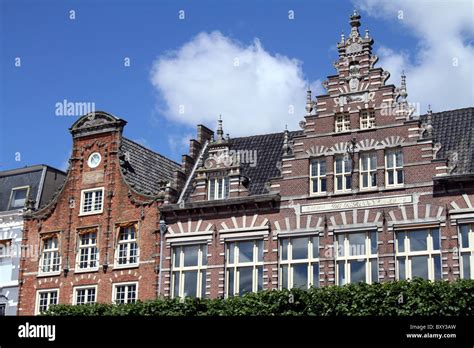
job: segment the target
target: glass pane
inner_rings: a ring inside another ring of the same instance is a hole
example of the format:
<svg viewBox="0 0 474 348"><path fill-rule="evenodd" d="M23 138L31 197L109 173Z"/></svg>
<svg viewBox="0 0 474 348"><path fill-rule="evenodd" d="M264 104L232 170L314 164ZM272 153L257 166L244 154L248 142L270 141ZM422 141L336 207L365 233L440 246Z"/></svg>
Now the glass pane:
<svg viewBox="0 0 474 348"><path fill-rule="evenodd" d="M320 160L319 163L319 171L320 175L326 175L326 161L324 160Z"/></svg>
<svg viewBox="0 0 474 348"><path fill-rule="evenodd" d="M313 269L313 281L312 286L317 287L319 287L319 263L313 263L312 267Z"/></svg>
<svg viewBox="0 0 474 348"><path fill-rule="evenodd" d="M257 268L256 266L257 274L257 291L259 291L263 289L263 266L258 266Z"/></svg>
<svg viewBox="0 0 474 348"><path fill-rule="evenodd" d="M173 272L173 296L175 297L179 297L179 272Z"/></svg>
<svg viewBox="0 0 474 348"><path fill-rule="evenodd" d="M313 258L319 258L319 238L317 237L312 237L312 248Z"/></svg>
<svg viewBox="0 0 474 348"><path fill-rule="evenodd" d="M306 237L300 237L298 238L293 238L291 239L292 249L292 258L293 260L298 259L307 259L308 257L308 238Z"/></svg>
<svg viewBox="0 0 474 348"><path fill-rule="evenodd" d="M392 152L388 152L386 156L387 164L387 168L393 168L394 165L393 160L393 154Z"/></svg>
<svg viewBox="0 0 474 348"><path fill-rule="evenodd" d="M229 296L233 296L234 294L234 277L235 275L234 268L230 268L228 271L228 294Z"/></svg>
<svg viewBox="0 0 474 348"><path fill-rule="evenodd" d="M322 178L324 179L321 179L321 192L325 192L327 190L326 185L327 187L326 182L326 178Z"/></svg>
<svg viewBox="0 0 474 348"><path fill-rule="evenodd" d="M394 183L394 171L392 170L388 170L387 175L388 173L388 183L389 185L393 185Z"/></svg>
<svg viewBox="0 0 474 348"><path fill-rule="evenodd" d="M432 229L431 232L433 243L433 249L435 250L439 250L440 248L440 234L439 229Z"/></svg>
<svg viewBox="0 0 474 348"><path fill-rule="evenodd" d="M281 285L283 289L287 289L288 287L288 266L286 265L282 265L281 268Z"/></svg>
<svg viewBox="0 0 474 348"><path fill-rule="evenodd" d="M285 239L281 239L281 259L284 260L288 260L288 251L289 239L287 238L283 238Z"/></svg>
<svg viewBox="0 0 474 348"><path fill-rule="evenodd" d="M20 208L24 206L26 201L26 199L27 189L22 189L18 190L14 190L12 203L11 206L13 208Z"/></svg>
<svg viewBox="0 0 474 348"><path fill-rule="evenodd" d="M196 297L197 295L197 271L187 271L182 273L184 273L184 297Z"/></svg>
<svg viewBox="0 0 474 348"><path fill-rule="evenodd" d="M203 244L201 248L202 252L202 265L207 265L207 244Z"/></svg>
<svg viewBox="0 0 474 348"><path fill-rule="evenodd" d="M350 173L352 169L352 160L348 158L344 160L344 165L345 173Z"/></svg>
<svg viewBox="0 0 474 348"><path fill-rule="evenodd" d="M371 186L375 187L376 185L377 187L377 176L376 172L372 172L371 177Z"/></svg>
<svg viewBox="0 0 474 348"><path fill-rule="evenodd" d="M201 272L201 298L205 298L206 296L206 272L205 270Z"/></svg>
<svg viewBox="0 0 474 348"><path fill-rule="evenodd" d="M377 233L376 231L372 231L371 233L370 231L370 236L371 250L371 254L377 254L378 247L377 244Z"/></svg>
<svg viewBox="0 0 474 348"><path fill-rule="evenodd" d="M239 253L239 257L238 262L240 263L249 262L253 262L253 254L254 242L252 241L248 241L244 242L239 242L238 245Z"/></svg>
<svg viewBox="0 0 474 348"><path fill-rule="evenodd" d="M183 247L184 257L184 266L197 266L198 264L198 257L199 245L194 245L192 246L185 246Z"/></svg>
<svg viewBox="0 0 474 348"><path fill-rule="evenodd" d="M210 187L209 190L209 199L211 199L211 200L215 198L215 181L216 183L215 179L211 179L209 182Z"/></svg>
<svg viewBox="0 0 474 348"><path fill-rule="evenodd" d="M311 176L313 176L313 177L318 175L318 161L314 160L312 161L311 162Z"/></svg>
<svg viewBox="0 0 474 348"><path fill-rule="evenodd" d="M363 173L362 176L362 186L363 188L367 188L368 186L368 173Z"/></svg>
<svg viewBox="0 0 474 348"><path fill-rule="evenodd" d="M344 244L345 235L343 234L339 234L337 235L338 249L338 256L343 256L345 255Z"/></svg>
<svg viewBox="0 0 474 348"><path fill-rule="evenodd" d="M442 279L442 268L441 259L440 255L437 255L433 257L434 265L434 272L435 280L439 280Z"/></svg>
<svg viewBox="0 0 474 348"><path fill-rule="evenodd" d="M174 259L173 257L174 263L174 267L180 267L179 257L181 248L179 247L174 247L173 250Z"/></svg>
<svg viewBox="0 0 474 348"><path fill-rule="evenodd" d="M350 261L351 283L366 282L366 272L365 261L361 261L353 260L354 261Z"/></svg>
<svg viewBox="0 0 474 348"><path fill-rule="evenodd" d="M337 158L336 161L336 173L342 173L342 163L343 159L341 158Z"/></svg>
<svg viewBox="0 0 474 348"><path fill-rule="evenodd" d="M412 278L416 277L420 277L424 279L428 279L428 256L415 256L411 258Z"/></svg>
<svg viewBox="0 0 474 348"><path fill-rule="evenodd" d="M462 253L463 278L466 279L471 279L470 259L470 253L464 253L463 255Z"/></svg>
<svg viewBox="0 0 474 348"><path fill-rule="evenodd" d="M239 295L241 295L247 292L252 292L252 281L253 267L241 267L237 270L239 270Z"/></svg>
<svg viewBox="0 0 474 348"><path fill-rule="evenodd" d="M406 279L405 264L405 257L400 257L396 260L398 260L398 279L400 280L404 280Z"/></svg>
<svg viewBox="0 0 474 348"><path fill-rule="evenodd" d="M397 182L398 184L402 184L403 182L403 170L397 170Z"/></svg>
<svg viewBox="0 0 474 348"><path fill-rule="evenodd" d="M342 185L343 181L343 177L342 176L338 176L336 179L336 182L337 190L341 190L343 189Z"/></svg>
<svg viewBox="0 0 474 348"><path fill-rule="evenodd" d="M468 240L469 235L470 225L462 225L460 226L461 244L461 248L468 248L469 246L469 238Z"/></svg>
<svg viewBox="0 0 474 348"><path fill-rule="evenodd" d="M399 252L404 252L405 250L404 246L405 234L404 232L400 232L396 234L397 240L398 253Z"/></svg>
<svg viewBox="0 0 474 348"><path fill-rule="evenodd" d="M410 241L410 251L422 251L427 250L427 239L428 231L426 230L418 230L414 231L409 231L408 234Z"/></svg>
<svg viewBox="0 0 474 348"><path fill-rule="evenodd" d="M346 284L345 267L344 261L339 261L337 262L338 272L338 283L339 285L343 285Z"/></svg>
<svg viewBox="0 0 474 348"><path fill-rule="evenodd" d="M361 158L362 166L362 170L366 171L368 170L368 166L369 156L367 154L363 154Z"/></svg>
<svg viewBox="0 0 474 348"><path fill-rule="evenodd" d="M346 176L345 179L345 189L351 189L351 183L352 179L351 176Z"/></svg>
<svg viewBox="0 0 474 348"><path fill-rule="evenodd" d="M370 261L371 263L371 281L372 283L379 282L378 275L378 261L375 259L374 259Z"/></svg>
<svg viewBox="0 0 474 348"><path fill-rule="evenodd" d="M350 255L365 255L366 253L365 244L365 240L366 236L365 233L350 233L348 234Z"/></svg>
<svg viewBox="0 0 474 348"><path fill-rule="evenodd" d="M292 268L293 268L293 288L301 288L305 289L307 288L308 278L308 268L306 263L302 263L304 264L294 264Z"/></svg>
<svg viewBox="0 0 474 348"><path fill-rule="evenodd" d="M258 255L258 261L263 261L263 241L261 240L259 241L257 241Z"/></svg>
<svg viewBox="0 0 474 348"><path fill-rule="evenodd" d="M372 155L371 153L370 160L370 169L372 170L376 170L377 164L377 156L374 152Z"/></svg>
<svg viewBox="0 0 474 348"><path fill-rule="evenodd" d="M396 152L396 165L397 167L401 167L403 164L403 154L401 150L400 150Z"/></svg>
<svg viewBox="0 0 474 348"><path fill-rule="evenodd" d="M229 243L228 246L228 251L229 263L232 264L234 263L235 244L236 243Z"/></svg>

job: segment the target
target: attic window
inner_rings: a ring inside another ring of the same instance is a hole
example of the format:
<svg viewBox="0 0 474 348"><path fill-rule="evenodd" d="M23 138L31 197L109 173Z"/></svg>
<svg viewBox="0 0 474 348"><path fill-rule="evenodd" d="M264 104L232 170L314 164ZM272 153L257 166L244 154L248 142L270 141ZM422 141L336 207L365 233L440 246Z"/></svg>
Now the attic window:
<svg viewBox="0 0 474 348"><path fill-rule="evenodd" d="M28 197L29 186L24 186L26 187L17 187L12 189L10 202L9 206L9 210L22 208L25 206L27 195Z"/></svg>
<svg viewBox="0 0 474 348"><path fill-rule="evenodd" d="M229 197L229 179L226 175L225 177L211 178L208 181L208 199L211 200L225 199Z"/></svg>

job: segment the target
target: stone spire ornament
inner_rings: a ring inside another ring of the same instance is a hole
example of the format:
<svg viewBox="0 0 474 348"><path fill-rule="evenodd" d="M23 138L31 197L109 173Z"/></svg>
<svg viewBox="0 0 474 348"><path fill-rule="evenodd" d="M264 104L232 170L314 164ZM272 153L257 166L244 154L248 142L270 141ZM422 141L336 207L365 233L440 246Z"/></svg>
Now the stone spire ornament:
<svg viewBox="0 0 474 348"><path fill-rule="evenodd" d="M282 148L283 152L283 156L290 156L292 153L292 148L289 139L289 132L286 124L285 128L283 144Z"/></svg>
<svg viewBox="0 0 474 348"><path fill-rule="evenodd" d="M217 130L217 142L223 142L224 140L224 133L222 123L222 118L220 114L219 116Z"/></svg>
<svg viewBox="0 0 474 348"><path fill-rule="evenodd" d="M307 89L306 102L306 108L305 106L306 112L306 116L311 116L313 110L315 105L314 106L314 102L312 100L311 91L309 87L309 85Z"/></svg>
<svg viewBox="0 0 474 348"><path fill-rule="evenodd" d="M360 21L361 17L357 10L354 9L353 13L350 18L351 31L350 36L352 38L361 36L360 35L359 30L360 24L361 26Z"/></svg>

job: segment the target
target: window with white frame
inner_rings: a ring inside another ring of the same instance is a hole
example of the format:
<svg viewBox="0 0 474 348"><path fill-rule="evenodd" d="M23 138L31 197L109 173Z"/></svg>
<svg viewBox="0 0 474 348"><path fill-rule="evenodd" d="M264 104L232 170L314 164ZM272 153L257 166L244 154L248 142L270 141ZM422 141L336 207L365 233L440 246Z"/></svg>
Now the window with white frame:
<svg viewBox="0 0 474 348"><path fill-rule="evenodd" d="M386 167L386 179L385 177L386 186L392 186L403 185L404 181L403 162L403 157L402 148L397 149L387 150L385 155Z"/></svg>
<svg viewBox="0 0 474 348"><path fill-rule="evenodd" d="M440 235L439 228L427 228L425 229L417 229L401 231L396 231L396 241L397 276L398 280L411 279L415 277L432 280L442 279L442 273L440 245Z"/></svg>
<svg viewBox="0 0 474 348"><path fill-rule="evenodd" d="M263 240L246 240L242 241L226 242L226 292L227 296L241 295L245 293L258 291L263 289Z"/></svg>
<svg viewBox="0 0 474 348"><path fill-rule="evenodd" d="M334 168L335 168L334 181L334 191L338 192L351 191L352 169L352 162L349 156L341 155L335 157Z"/></svg>
<svg viewBox="0 0 474 348"><path fill-rule="evenodd" d="M208 199L211 200L225 199L229 197L229 179L226 175L225 177L211 178L208 181Z"/></svg>
<svg viewBox="0 0 474 348"><path fill-rule="evenodd" d="M326 165L326 159L312 159L311 162L310 175L310 179L311 193L316 194L325 193L327 189Z"/></svg>
<svg viewBox="0 0 474 348"><path fill-rule="evenodd" d="M206 277L207 255L207 244L199 244L195 245L174 246L172 250L172 297L193 297L204 298L206 293Z"/></svg>
<svg viewBox="0 0 474 348"><path fill-rule="evenodd" d="M42 274L56 273L60 272L60 264L59 243L57 234L56 235L48 236L42 239L42 248L40 262L40 266L39 273Z"/></svg>
<svg viewBox="0 0 474 348"><path fill-rule="evenodd" d="M83 304L89 304L96 303L97 290L97 286L83 286L79 287L74 288L74 304L78 305Z"/></svg>
<svg viewBox="0 0 474 348"><path fill-rule="evenodd" d="M84 215L102 213L103 211L103 204L104 188L98 188L96 189L90 189L82 191L81 202L81 206L80 215Z"/></svg>
<svg viewBox="0 0 474 348"><path fill-rule="evenodd" d="M92 229L94 230L80 231L78 235L78 248L76 264L76 270L93 270L98 269L98 259L97 236L97 229Z"/></svg>
<svg viewBox="0 0 474 348"><path fill-rule="evenodd" d="M459 237L458 235L460 256L461 277L465 279L474 279L474 224L460 224L459 227Z"/></svg>
<svg viewBox="0 0 474 348"><path fill-rule="evenodd" d="M370 284L378 281L377 240L377 231L360 232L337 233L335 237L336 245L336 277L338 286L343 284L363 282Z"/></svg>
<svg viewBox="0 0 474 348"><path fill-rule="evenodd" d="M360 189L372 189L377 187L377 155L374 151L370 153L362 153L360 157Z"/></svg>
<svg viewBox="0 0 474 348"><path fill-rule="evenodd" d="M23 187L19 187L13 188L11 192L11 196L9 206L9 210L14 209L19 209L24 207L26 203L26 198L27 200L29 190L29 186L25 186Z"/></svg>
<svg viewBox="0 0 474 348"><path fill-rule="evenodd" d="M335 116L335 131L338 132L342 132L350 130L350 118L349 114L339 114Z"/></svg>
<svg viewBox="0 0 474 348"><path fill-rule="evenodd" d="M371 109L367 110L362 110L360 114L360 128L363 129L367 129L374 128L375 126L375 111Z"/></svg>
<svg viewBox="0 0 474 348"><path fill-rule="evenodd" d="M113 295L114 301L116 304L135 303L138 297L137 294L137 283L123 283L119 284L114 284L114 288Z"/></svg>
<svg viewBox="0 0 474 348"><path fill-rule="evenodd" d="M139 261L139 252L137 232L138 226L137 224L131 224L129 225L119 227L119 231L116 251L115 266L121 267L132 266L137 265Z"/></svg>
<svg viewBox="0 0 474 348"><path fill-rule="evenodd" d="M0 259L3 258L9 258L11 255L11 240L9 239L7 240L0 240Z"/></svg>
<svg viewBox="0 0 474 348"><path fill-rule="evenodd" d="M280 287L289 289L294 288L301 288L306 289L312 286L319 287L319 245L317 236L300 236L296 237L280 238Z"/></svg>
<svg viewBox="0 0 474 348"><path fill-rule="evenodd" d="M40 314L41 313L48 310L51 305L54 305L58 304L58 294L59 290L57 289L50 289L46 290L38 290L37 293L37 297L36 314Z"/></svg>

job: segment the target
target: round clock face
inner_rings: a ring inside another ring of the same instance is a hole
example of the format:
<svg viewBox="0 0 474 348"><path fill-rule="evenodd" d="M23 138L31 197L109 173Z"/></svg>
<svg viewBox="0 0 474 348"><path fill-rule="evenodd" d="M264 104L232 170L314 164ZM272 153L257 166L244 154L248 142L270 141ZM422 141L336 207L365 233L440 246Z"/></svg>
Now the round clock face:
<svg viewBox="0 0 474 348"><path fill-rule="evenodd" d="M95 168L100 164L101 160L101 155L98 153L94 153L90 155L88 161L88 166L91 168Z"/></svg>

